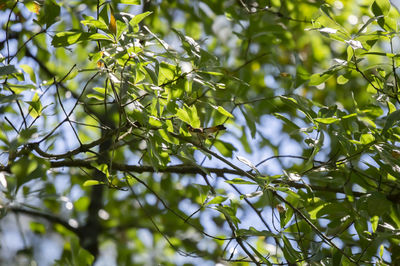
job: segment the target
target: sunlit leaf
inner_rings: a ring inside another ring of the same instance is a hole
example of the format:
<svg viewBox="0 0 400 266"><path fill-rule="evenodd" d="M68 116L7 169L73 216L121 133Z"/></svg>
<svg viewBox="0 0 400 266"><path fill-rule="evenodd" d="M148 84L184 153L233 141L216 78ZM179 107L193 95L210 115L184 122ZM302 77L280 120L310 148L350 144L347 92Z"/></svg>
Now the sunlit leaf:
<svg viewBox="0 0 400 266"><path fill-rule="evenodd" d="M136 5L140 5L141 1L139 0L121 0L121 2L120 0L121 4L127 4Z"/></svg>
<svg viewBox="0 0 400 266"><path fill-rule="evenodd" d="M84 187L98 185L103 184L105 183L97 180L88 180L84 182L83 185Z"/></svg>

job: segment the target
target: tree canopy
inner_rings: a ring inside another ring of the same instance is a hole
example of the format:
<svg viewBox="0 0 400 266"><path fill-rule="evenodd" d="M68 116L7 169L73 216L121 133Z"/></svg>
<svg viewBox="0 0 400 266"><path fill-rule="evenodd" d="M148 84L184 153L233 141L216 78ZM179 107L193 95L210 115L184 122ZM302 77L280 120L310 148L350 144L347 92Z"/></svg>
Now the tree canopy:
<svg viewBox="0 0 400 266"><path fill-rule="evenodd" d="M399 18L398 9L387 0L337 0L315 1L277 0L195 1L105 0L67 1L45 0L9 0L0 2L1 26L0 57L0 196L1 264L42 265L362 265L371 264L386 265L400 263L400 142Z"/></svg>

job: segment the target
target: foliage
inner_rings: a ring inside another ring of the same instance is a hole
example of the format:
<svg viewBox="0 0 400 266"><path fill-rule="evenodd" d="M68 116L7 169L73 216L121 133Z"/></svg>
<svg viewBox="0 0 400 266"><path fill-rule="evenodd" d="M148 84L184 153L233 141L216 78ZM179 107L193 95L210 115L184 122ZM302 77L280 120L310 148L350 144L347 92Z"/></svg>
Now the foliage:
<svg viewBox="0 0 400 266"><path fill-rule="evenodd" d="M1 229L5 236L19 233L21 240L14 239L12 244L2 243L2 263L29 261L59 265L87 265L109 261L116 265L235 264L346 265L376 263L381 265L398 263L400 247L400 170L399 83L398 10L387 0L341 1L206 1L145 1L141 7L138 0L106 1L11 1L0 2L2 28L0 77L1 203ZM213 138L202 137L201 128L224 124L227 131L218 131ZM55 253L43 255L43 245L53 245Z"/></svg>

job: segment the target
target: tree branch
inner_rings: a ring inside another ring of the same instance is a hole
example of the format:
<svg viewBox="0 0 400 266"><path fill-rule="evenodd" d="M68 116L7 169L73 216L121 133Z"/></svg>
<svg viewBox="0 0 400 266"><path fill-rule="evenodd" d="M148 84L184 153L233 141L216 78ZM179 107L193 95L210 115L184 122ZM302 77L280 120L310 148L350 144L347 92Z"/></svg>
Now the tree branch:
<svg viewBox="0 0 400 266"><path fill-rule="evenodd" d="M15 213L19 213L27 215L34 217L39 217L44 219L52 223L56 223L61 225L70 231L78 235L80 234L80 229L72 226L66 221L62 219L61 218L48 213L33 210L19 207L11 206L6 208L9 210Z"/></svg>

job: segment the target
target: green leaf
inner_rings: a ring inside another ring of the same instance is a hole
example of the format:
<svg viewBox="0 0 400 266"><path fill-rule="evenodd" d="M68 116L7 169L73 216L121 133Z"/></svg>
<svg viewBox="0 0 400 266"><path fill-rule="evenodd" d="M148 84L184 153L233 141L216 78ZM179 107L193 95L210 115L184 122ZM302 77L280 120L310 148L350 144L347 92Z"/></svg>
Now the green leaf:
<svg viewBox="0 0 400 266"><path fill-rule="evenodd" d="M1 66L0 69L0 76L1 76L17 73L19 72L15 67L14 65L7 65L5 66Z"/></svg>
<svg viewBox="0 0 400 266"><path fill-rule="evenodd" d="M93 162L91 165L106 176L108 179L110 176L108 169L108 165L104 163L100 164Z"/></svg>
<svg viewBox="0 0 400 266"><path fill-rule="evenodd" d="M242 113L246 120L246 124L249 130L250 130L251 136L254 139L257 132L256 123L255 118L251 112L252 111L252 107L247 107L246 105L247 113L246 110L244 108L240 107L240 109L242 112Z"/></svg>
<svg viewBox="0 0 400 266"><path fill-rule="evenodd" d="M391 5L390 1L388 0L376 0L372 5L372 10L375 16L379 16L382 15L386 16L389 12Z"/></svg>
<svg viewBox="0 0 400 266"><path fill-rule="evenodd" d="M360 138L360 142L363 144L368 144L374 141L375 139L375 137L371 134L362 134Z"/></svg>
<svg viewBox="0 0 400 266"><path fill-rule="evenodd" d="M104 95L101 95L90 93L86 95L87 98L92 99L92 98L100 101L104 101Z"/></svg>
<svg viewBox="0 0 400 266"><path fill-rule="evenodd" d="M311 86L315 86L319 85L323 83L334 75L330 74L314 74L312 75L311 76L308 85Z"/></svg>
<svg viewBox="0 0 400 266"><path fill-rule="evenodd" d="M371 217L370 221L371 223L372 231L375 233L378 226L379 218L379 216L378 216L374 215L376 216Z"/></svg>
<svg viewBox="0 0 400 266"><path fill-rule="evenodd" d="M260 260L264 263L268 265L272 265L258 250L251 245L249 245L250 247Z"/></svg>
<svg viewBox="0 0 400 266"><path fill-rule="evenodd" d="M38 94L36 92L32 99L32 101L27 101L27 102L31 107L29 114L35 119L35 118L39 117L42 113L43 108L41 102L40 103L40 98Z"/></svg>
<svg viewBox="0 0 400 266"><path fill-rule="evenodd" d="M86 26L90 26L101 30L105 32L109 32L108 26L104 20L102 19L97 20L94 18L93 17L84 15L84 16L86 19L81 21L82 24Z"/></svg>
<svg viewBox="0 0 400 266"><path fill-rule="evenodd" d="M292 246L289 240L286 236L283 235L282 238L284 243L283 250L283 252L286 260L287 259L289 263L294 263L298 260L302 258L301 257L300 253L295 250Z"/></svg>
<svg viewBox="0 0 400 266"><path fill-rule="evenodd" d="M43 159L32 156L25 156L14 162L11 166L11 172L15 175L16 179L16 190L18 190L21 186L30 181L36 179L41 178L45 180L47 176L46 172L49 167L49 162Z"/></svg>
<svg viewBox="0 0 400 266"><path fill-rule="evenodd" d="M140 14L139 14L135 16L130 20L129 24L133 29L134 32L137 32L139 29L138 25L141 21L152 13L153 12L145 12ZM140 4L140 0L139 0L139 4Z"/></svg>
<svg viewBox="0 0 400 266"><path fill-rule="evenodd" d="M274 237L278 237L279 239L279 236L271 232L266 230L262 230L260 231L253 227L248 228L250 229L240 229L236 230L236 233L240 236L257 236Z"/></svg>
<svg viewBox="0 0 400 266"><path fill-rule="evenodd" d="M373 22L377 20L382 17L384 16L382 14L381 16L373 17L369 19L368 20L358 31L357 34L358 35L362 34L366 27L372 23Z"/></svg>
<svg viewBox="0 0 400 266"><path fill-rule="evenodd" d="M392 102L388 101L385 103L387 103L388 111L389 114L394 113L392 112L396 111L396 107Z"/></svg>
<svg viewBox="0 0 400 266"><path fill-rule="evenodd" d="M220 113L225 116L230 118L234 118L235 117L221 106L215 107L217 106L213 106L213 108L217 110Z"/></svg>
<svg viewBox="0 0 400 266"><path fill-rule="evenodd" d="M382 135L384 135L387 131L390 128L396 123L400 120L400 110L396 110L388 115L386 119L386 122L382 131Z"/></svg>
<svg viewBox="0 0 400 266"><path fill-rule="evenodd" d="M26 73L29 75L31 80L35 83L36 83L36 76L34 71L32 67L28 65L24 64L21 64L20 66L24 71ZM0 72L1 74L1 70L0 68Z"/></svg>
<svg viewBox="0 0 400 266"><path fill-rule="evenodd" d="M37 234L44 235L46 232L46 227L41 223L35 222L33 221L29 223L30 230L35 233Z"/></svg>
<svg viewBox="0 0 400 266"><path fill-rule="evenodd" d="M384 29L385 29L385 26L389 26L389 28L392 28L390 24L394 24L390 21L393 20L389 17L386 16L388 15L390 10L391 4L389 0L375 0L371 7L373 14L377 17L381 16L380 17L378 20L378 24ZM393 29L396 28L396 22L395 24Z"/></svg>
<svg viewBox="0 0 400 266"><path fill-rule="evenodd" d="M104 184L105 183L98 180L88 180L84 182L83 185L84 187L98 185Z"/></svg>
<svg viewBox="0 0 400 266"><path fill-rule="evenodd" d="M232 184L243 184L256 185L258 184L252 181L248 181L241 178L235 178L233 179L224 181L227 183Z"/></svg>
<svg viewBox="0 0 400 266"><path fill-rule="evenodd" d="M279 113L273 113L274 116L283 121L289 126L295 130L300 130L300 127L293 122L292 120L287 118L283 115Z"/></svg>
<svg viewBox="0 0 400 266"><path fill-rule="evenodd" d="M176 112L177 117L188 124L195 128L201 127L200 126L200 119L197 113L197 109L196 109L195 105L193 105L189 107L186 104L182 107L184 108L178 108Z"/></svg>
<svg viewBox="0 0 400 266"><path fill-rule="evenodd" d="M74 234L68 242L70 245L71 249L72 265L77 265L88 266L93 264L94 260L94 256L91 254L85 249L80 246L79 239Z"/></svg>
<svg viewBox="0 0 400 266"><path fill-rule="evenodd" d="M221 196L217 196L215 197L207 203L208 205L215 204L219 204L227 200L229 198L227 197Z"/></svg>
<svg viewBox="0 0 400 266"><path fill-rule="evenodd" d="M80 31L66 31L64 32L60 32L55 35L52 40L51 44L55 47L64 47L85 41L87 41L90 35L91 34Z"/></svg>
<svg viewBox="0 0 400 266"><path fill-rule="evenodd" d="M141 1L139 0L121 0L120 3L123 4L138 5L142 4L141 3Z"/></svg>
<svg viewBox="0 0 400 266"><path fill-rule="evenodd" d="M347 84L346 83L350 80L343 75L340 75L337 79L337 83L341 85Z"/></svg>
<svg viewBox="0 0 400 266"><path fill-rule="evenodd" d="M315 118L314 120L321 123L328 124L329 124L340 121L340 118L328 117L330 118Z"/></svg>
<svg viewBox="0 0 400 266"><path fill-rule="evenodd" d="M172 80L174 80L176 71L176 66L165 62L161 62L159 67L158 80L158 85L161 86L165 83L167 83L171 81Z"/></svg>
<svg viewBox="0 0 400 266"><path fill-rule="evenodd" d="M14 93L18 94L26 90L34 90L37 88L34 85L30 84L12 84L8 83L6 86L10 88Z"/></svg>
<svg viewBox="0 0 400 266"><path fill-rule="evenodd" d="M90 203L90 201L89 197L85 196L83 196L74 202L74 206L75 210L79 212L84 211L86 211ZM91 181L98 181L96 180L88 180ZM89 185L90 187L90 184Z"/></svg>
<svg viewBox="0 0 400 266"><path fill-rule="evenodd" d="M94 34L89 35L88 34L87 39L94 40L102 40L109 41L113 42L114 41L112 36L105 34L98 33L94 33ZM82 41L84 40L83 38L78 41Z"/></svg>
<svg viewBox="0 0 400 266"><path fill-rule="evenodd" d="M219 139L218 139L214 141L214 145L222 155L226 157L230 157L230 159L233 155L233 151L235 151L237 150L234 145L230 144L232 143L225 142Z"/></svg>
<svg viewBox="0 0 400 266"><path fill-rule="evenodd" d="M163 129L159 129L158 132L162 138L163 139L172 144L176 144L177 145L179 144L179 140L175 138L170 134L169 134L167 130Z"/></svg>
<svg viewBox="0 0 400 266"><path fill-rule="evenodd" d="M60 14L60 6L53 0L48 0L44 1L44 7L40 9L39 18L39 22L44 25L45 23L48 29L52 24L54 24L55 23Z"/></svg>
<svg viewBox="0 0 400 266"><path fill-rule="evenodd" d="M369 195L367 199L368 209L368 213L372 216L380 216L380 217L384 214L390 211L392 203L388 200L384 194L378 192L374 192Z"/></svg>
<svg viewBox="0 0 400 266"><path fill-rule="evenodd" d="M314 159L315 157L318 153L323 145L325 137L324 132L322 131L320 131L320 135L318 139L314 145L312 153L307 162L307 163L311 163Z"/></svg>

